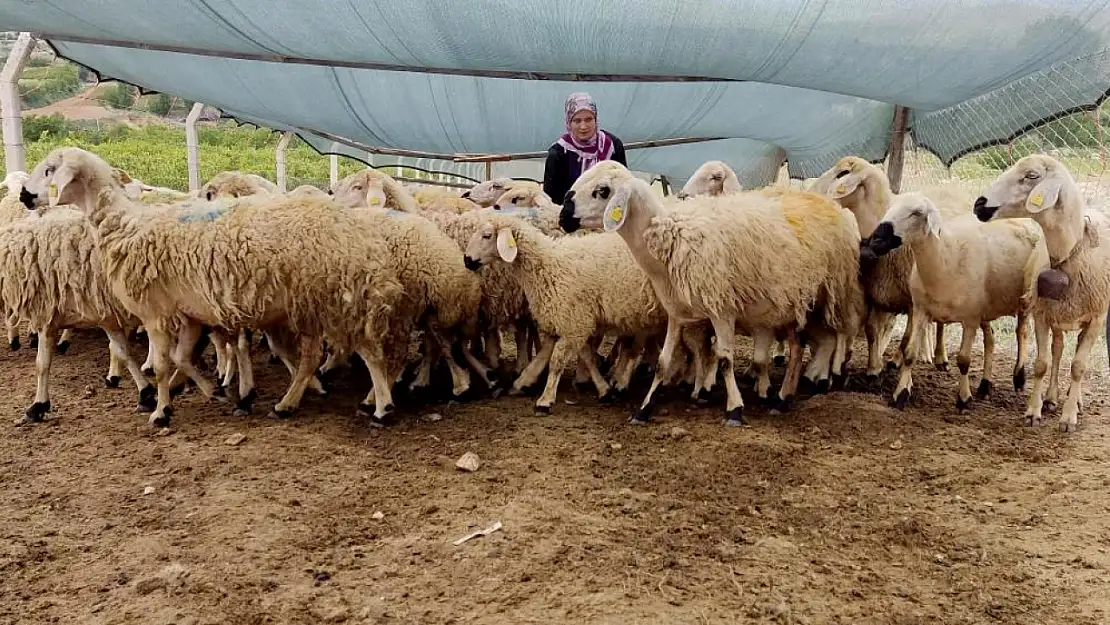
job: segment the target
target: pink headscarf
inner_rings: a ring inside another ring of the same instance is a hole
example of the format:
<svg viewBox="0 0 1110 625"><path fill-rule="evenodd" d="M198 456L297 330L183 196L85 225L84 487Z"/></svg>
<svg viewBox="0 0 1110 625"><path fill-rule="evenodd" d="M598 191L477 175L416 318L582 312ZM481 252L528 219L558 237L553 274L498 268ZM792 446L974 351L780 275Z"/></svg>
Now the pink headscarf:
<svg viewBox="0 0 1110 625"><path fill-rule="evenodd" d="M586 142L579 142L574 136L571 130L571 120L575 114L583 110L590 110L597 119L597 108L591 96L585 92L576 92L569 95L565 102L565 125L566 131L557 142L566 150L578 155L581 171L584 172L600 160L607 160L611 158L614 150L614 145L611 139L598 126L594 137Z"/></svg>

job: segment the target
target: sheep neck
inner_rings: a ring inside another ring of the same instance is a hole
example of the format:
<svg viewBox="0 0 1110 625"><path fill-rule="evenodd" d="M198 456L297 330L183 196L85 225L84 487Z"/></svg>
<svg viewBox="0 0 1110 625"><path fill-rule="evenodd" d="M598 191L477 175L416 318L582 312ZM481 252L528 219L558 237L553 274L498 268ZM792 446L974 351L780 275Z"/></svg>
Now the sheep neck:
<svg viewBox="0 0 1110 625"><path fill-rule="evenodd" d="M638 189L630 197L629 205L627 209L628 214L622 227L617 231L629 248L635 260L653 281L664 280L668 274L665 266L648 251L644 238L645 231L653 218L663 214L665 210L658 198L654 197L649 190ZM632 183L637 184L638 180Z"/></svg>
<svg viewBox="0 0 1110 625"><path fill-rule="evenodd" d="M518 252L516 257L510 265L516 272L517 279L529 301L539 301L534 298L545 296L539 285L549 282L546 278L550 273L559 273L557 265L559 259L554 253L554 242L544 237L541 233L515 225L511 227L516 243Z"/></svg>
<svg viewBox="0 0 1110 625"><path fill-rule="evenodd" d="M1061 189L1058 203L1062 208L1060 217L1051 224L1045 224L1041 219L1037 219L1043 231L1051 263L1053 267L1061 264L1071 257L1082 239L1085 231L1085 221L1082 208L1083 204L1077 189L1066 185Z"/></svg>
<svg viewBox="0 0 1110 625"><path fill-rule="evenodd" d="M934 291L943 287L944 283L949 282L953 271L958 272L958 268L949 267L949 256L946 252L947 234L942 230L937 236L925 234L915 237L910 245L920 281L927 291Z"/></svg>
<svg viewBox="0 0 1110 625"><path fill-rule="evenodd" d="M889 187L872 175L865 177L855 191L844 204L856 217L861 236L866 237L870 236L882 219L892 203L893 195Z"/></svg>
<svg viewBox="0 0 1110 625"><path fill-rule="evenodd" d="M122 188L115 184L110 171L104 166L94 166L89 168L90 174L88 178L83 178L78 182L79 186L78 199L73 203L80 207L90 219L94 226L99 226L110 213L114 211L115 202L122 195ZM98 198L101 190L106 188L112 189L113 195L113 201L106 206L101 206Z"/></svg>

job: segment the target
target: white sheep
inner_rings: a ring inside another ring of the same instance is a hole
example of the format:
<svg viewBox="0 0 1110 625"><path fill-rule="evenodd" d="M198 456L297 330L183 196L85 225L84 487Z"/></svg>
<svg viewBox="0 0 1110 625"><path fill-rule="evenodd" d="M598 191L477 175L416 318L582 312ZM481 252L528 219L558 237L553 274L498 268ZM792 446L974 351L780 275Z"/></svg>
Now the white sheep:
<svg viewBox="0 0 1110 625"><path fill-rule="evenodd" d="M866 375L872 385L876 385L883 366L882 357L891 338L895 315L909 313L912 302L909 287L909 276L913 266L913 252L908 248L900 248L870 263L864 262L864 282L869 308L865 328L869 353ZM889 209L895 197L886 174L879 168L859 157L848 156L842 158L813 182L812 190L833 198L854 214L865 242ZM922 191L938 207L943 219L970 214L970 198L949 187L935 187ZM935 335L923 332L916 335L922 343L918 352L920 361L934 364L938 370L948 370L948 360L944 334L944 323L937 321L935 325ZM892 369L900 366L909 336L908 325L893 360L887 366Z"/></svg>
<svg viewBox="0 0 1110 625"><path fill-rule="evenodd" d="M1078 340L1071 366L1071 381L1059 421L1061 431L1071 432L1076 429L1082 405L1082 389L1091 349L1105 325L1110 296L1110 219L1101 211L1086 207L1081 192L1067 168L1051 156L1037 154L1024 157L1001 173L974 203L974 214L982 221L1031 217L1043 230L1043 239L1025 268L1028 291L1025 296L1034 325L1037 352L1034 370L1034 382L1025 413L1028 425L1039 425L1044 407L1045 376L1049 368L1049 333L1052 332L1051 375L1047 400L1055 406L1058 392L1057 372L1062 359L1064 332L1079 330Z"/></svg>
<svg viewBox="0 0 1110 625"><path fill-rule="evenodd" d="M25 411L25 422L39 422L52 407L49 391L49 380L54 346L51 341L64 328L101 328L107 333L114 366L117 359L125 364L140 394L139 409L154 410L155 389L143 376L136 361L132 359L127 348L127 333L138 325L138 320L124 309L111 293L101 270L97 234L81 211L65 207L53 207L40 217L19 220L0 228L0 299L8 309L26 320L41 334L36 361L37 388L34 403ZM109 386L118 386L118 376L113 379L111 370L106 381Z"/></svg>
<svg viewBox="0 0 1110 625"><path fill-rule="evenodd" d="M618 232L649 279L668 314L667 333L653 384L633 421L646 422L652 408L651 399L671 363L682 325L707 318L714 327L717 357L726 361L727 424L742 425L743 402L735 378L733 348L737 323L755 338L755 359L762 378L766 375L775 330L785 329L790 347L789 366L777 399L783 408L794 395L801 372L801 354L795 331L804 328L814 308L832 331L853 334L861 322L864 306L862 290L858 282L859 232L854 220L834 202L814 194L783 189L748 191L729 196L692 198L669 210L647 185L619 163L603 160L586 171L572 186L564 202L561 224L569 233L584 225Z"/></svg>
<svg viewBox="0 0 1110 625"><path fill-rule="evenodd" d="M460 197L467 198L482 207L490 207L507 191L519 188L542 190L541 184L530 180L517 180L504 177L489 180L479 183L463 193Z"/></svg>
<svg viewBox="0 0 1110 625"><path fill-rule="evenodd" d="M962 340L957 361L960 373L960 384L956 407L962 413L969 408L971 400L969 373L972 346L978 330L983 331L983 372L977 395L981 400L991 394L994 356L994 337L990 322L1004 316L1016 316L1018 354L1013 373L1014 388L1020 391L1024 385L1028 327L1022 296L1025 291L1025 265L1041 237L1040 230L1031 219L983 224L971 214L944 220L938 207L922 193L912 192L899 195L872 233L864 252L881 256L904 246L913 251L914 264L909 279L912 302L908 334L910 347L902 361L899 379L892 402L902 410L912 391L912 369L920 345L913 342L929 321L962 324Z"/></svg>
<svg viewBox="0 0 1110 625"><path fill-rule="evenodd" d="M721 160L711 160L702 164L687 181L683 187L675 196L681 200L703 195L710 196L728 195L740 192L743 188L734 170Z"/></svg>
<svg viewBox="0 0 1110 625"><path fill-rule="evenodd" d="M101 265L111 290L126 310L139 318L156 347L154 364L158 402L149 423L165 427L172 413L169 382L170 328L182 323L172 361L209 398L217 395L212 383L198 374L189 357L203 324L235 333L248 327L285 328L300 339L300 363L289 390L273 410L275 417L289 416L297 406L313 374L324 341L357 351L367 364L376 389L375 425L392 410L389 383L384 376L382 336L387 336L391 310L401 297L401 285L382 260L389 252L384 240L360 229L356 220L325 200L277 197L268 207L232 200L226 203L198 201L196 208L144 206L131 203L101 157L76 147L54 149L36 167L25 189L29 206L46 203L48 189L55 189L50 202L73 203L85 212L96 231Z"/></svg>

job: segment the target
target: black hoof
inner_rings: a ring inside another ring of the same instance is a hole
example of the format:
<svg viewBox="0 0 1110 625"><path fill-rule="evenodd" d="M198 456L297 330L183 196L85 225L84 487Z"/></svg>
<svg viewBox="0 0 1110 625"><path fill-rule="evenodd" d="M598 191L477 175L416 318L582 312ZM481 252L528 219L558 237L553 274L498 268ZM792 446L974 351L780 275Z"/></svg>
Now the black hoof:
<svg viewBox="0 0 1110 625"><path fill-rule="evenodd" d="M271 353L268 359L268 364L274 365L282 363L281 359L276 355Z"/></svg>
<svg viewBox="0 0 1110 625"><path fill-rule="evenodd" d="M170 424L172 419L173 411L172 407L167 406L163 411L161 416L151 419L150 423L153 427L162 428L168 427Z"/></svg>
<svg viewBox="0 0 1110 625"><path fill-rule="evenodd" d="M885 364L885 368L888 370L893 371L897 370L899 367L899 365L893 361L887 361Z"/></svg>
<svg viewBox="0 0 1110 625"><path fill-rule="evenodd" d="M769 412L772 414L779 415L786 414L792 410L794 402L794 398L792 396L785 398L776 397L773 397Z"/></svg>
<svg viewBox="0 0 1110 625"><path fill-rule="evenodd" d="M782 367L786 364L786 355L778 355L774 356L772 361L774 366Z"/></svg>
<svg viewBox="0 0 1110 625"><path fill-rule="evenodd" d="M814 390L815 394L828 394L830 390L831 380L826 378L827 379L822 379L816 382Z"/></svg>
<svg viewBox="0 0 1110 625"><path fill-rule="evenodd" d="M184 393L189 386L188 382L177 386L170 389L170 394L171 398L177 397Z"/></svg>
<svg viewBox="0 0 1110 625"><path fill-rule="evenodd" d="M1051 401L1044 401L1042 405L1042 413L1055 413L1057 409L1057 405Z"/></svg>
<svg viewBox="0 0 1110 625"><path fill-rule="evenodd" d="M213 397L222 398L227 398L227 391L226 387L221 384L217 384L213 390Z"/></svg>
<svg viewBox="0 0 1110 625"><path fill-rule="evenodd" d="M269 345L269 343L266 335L263 333L260 338L259 343L259 348L266 349ZM248 330L248 342L250 342L252 337L249 335L251 334Z"/></svg>
<svg viewBox="0 0 1110 625"><path fill-rule="evenodd" d="M144 412L153 412L157 407L157 391L155 386L151 385L147 385L139 392L139 402L137 407L137 411Z"/></svg>
<svg viewBox="0 0 1110 625"><path fill-rule="evenodd" d="M831 389L837 391L842 391L847 388L847 382L848 376L845 374L834 374L832 377Z"/></svg>
<svg viewBox="0 0 1110 625"><path fill-rule="evenodd" d="M726 420L725 425L728 427L738 427L746 424L743 414L743 406L739 406L737 407L726 411Z"/></svg>
<svg viewBox="0 0 1110 625"><path fill-rule="evenodd" d="M700 406L704 406L708 405L711 401L711 395L710 391L705 388L701 388L698 392L696 403Z"/></svg>
<svg viewBox="0 0 1110 625"><path fill-rule="evenodd" d="M978 388L976 394L979 399L985 399L989 397L993 390L993 381L986 379L982 379Z"/></svg>
<svg viewBox="0 0 1110 625"><path fill-rule="evenodd" d="M866 374L864 379L865 383L868 387L876 388L881 386L880 376L876 374Z"/></svg>
<svg viewBox="0 0 1110 625"><path fill-rule="evenodd" d="M151 376L151 377L155 375L155 370L151 367L146 367L148 368L144 368L140 371L146 376Z"/></svg>
<svg viewBox="0 0 1110 625"><path fill-rule="evenodd" d="M1014 374L1013 379L1013 384L1015 391L1020 392L1024 390L1026 382L1026 375L1024 367L1023 367Z"/></svg>
<svg viewBox="0 0 1110 625"><path fill-rule="evenodd" d="M292 418L293 414L292 411L285 410L281 410L274 408L269 412L269 417L280 420L286 420Z"/></svg>
<svg viewBox="0 0 1110 625"><path fill-rule="evenodd" d="M28 342L29 347L34 348L38 347L38 337L37 333L29 333Z"/></svg>
<svg viewBox="0 0 1110 625"><path fill-rule="evenodd" d="M949 370L949 364L946 360L946 362L942 362L934 363L935 369L939 371L946 372Z"/></svg>
<svg viewBox="0 0 1110 625"><path fill-rule="evenodd" d="M1037 427L1038 423L1036 419L1033 415L1025 415L1024 422L1026 427Z"/></svg>
<svg viewBox="0 0 1110 625"><path fill-rule="evenodd" d="M958 412L965 413L970 410L971 399L970 397L965 400L957 397L956 407Z"/></svg>
<svg viewBox="0 0 1110 625"><path fill-rule="evenodd" d="M236 401L236 407L234 412L234 416L241 417L251 414L253 407L253 403L257 397L257 393L255 389L252 388L247 394Z"/></svg>
<svg viewBox="0 0 1110 625"><path fill-rule="evenodd" d="M107 388L119 388L121 381L120 376L110 376L105 378L105 384Z"/></svg>
<svg viewBox="0 0 1110 625"><path fill-rule="evenodd" d="M904 389L903 391L899 393L896 399L893 403L895 408L899 410L904 410L909 399L910 393L908 389Z"/></svg>
<svg viewBox="0 0 1110 625"><path fill-rule="evenodd" d="M636 425L641 425L649 423L650 421L653 410L653 406L651 403L636 410L630 418L629 423Z"/></svg>
<svg viewBox="0 0 1110 625"><path fill-rule="evenodd" d="M20 340L17 336L10 341L10 349L13 351L18 351L20 348Z"/></svg>
<svg viewBox="0 0 1110 625"><path fill-rule="evenodd" d="M598 399L599 403L606 404L611 404L616 402L619 398L619 392L614 389L615 388L610 387L605 394L601 395Z"/></svg>
<svg viewBox="0 0 1110 625"><path fill-rule="evenodd" d="M799 381L797 389L800 394L811 395L818 393L818 383L816 383L811 379L805 376L802 376Z"/></svg>
<svg viewBox="0 0 1110 625"><path fill-rule="evenodd" d="M60 355L64 355L68 350L70 346L70 341L62 341L56 345L55 350L56 354Z"/></svg>
<svg viewBox="0 0 1110 625"><path fill-rule="evenodd" d="M681 381L676 386L677 390L683 395L687 396L691 396L693 394L694 386L690 383L685 381Z"/></svg>
<svg viewBox="0 0 1110 625"><path fill-rule="evenodd" d="M51 410L51 403L49 400L45 402L36 402L26 409L25 414L26 420L32 422L40 422L43 420L43 416Z"/></svg>
<svg viewBox="0 0 1110 625"><path fill-rule="evenodd" d="M551 407L549 406L536 405L534 410L537 416L546 416L551 414Z"/></svg>

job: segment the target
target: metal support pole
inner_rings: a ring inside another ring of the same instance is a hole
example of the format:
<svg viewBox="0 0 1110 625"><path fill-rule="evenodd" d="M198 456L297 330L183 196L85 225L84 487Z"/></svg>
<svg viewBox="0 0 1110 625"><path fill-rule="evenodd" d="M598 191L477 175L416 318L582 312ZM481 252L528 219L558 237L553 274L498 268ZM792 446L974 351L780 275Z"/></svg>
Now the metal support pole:
<svg viewBox="0 0 1110 625"><path fill-rule="evenodd" d="M5 166L7 172L18 171L26 171L25 153L23 144L21 106L18 90L18 83L26 63L34 47L35 40L29 32L21 32L17 39L3 68L0 72L0 112L2 112L2 131L5 154Z"/></svg>
<svg viewBox="0 0 1110 625"><path fill-rule="evenodd" d="M329 175L330 187L333 188L338 181L338 156L334 154L329 156L330 163L329 164Z"/></svg>
<svg viewBox="0 0 1110 625"><path fill-rule="evenodd" d="M285 158L288 145L294 134L292 131L286 131L283 135L276 148L276 170L277 184L279 192L283 193L287 192L286 174L286 163Z"/></svg>
<svg viewBox="0 0 1110 625"><path fill-rule="evenodd" d="M185 126L186 135L189 189L190 192L198 190L200 187L198 163L199 142L196 128L196 124L204 108L204 104L196 101L186 119Z"/></svg>

